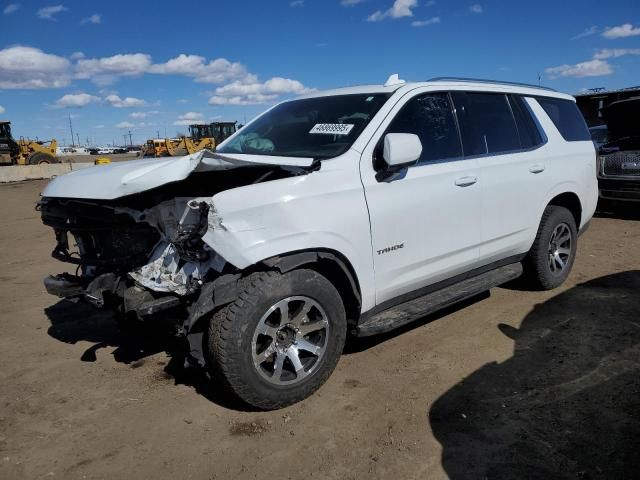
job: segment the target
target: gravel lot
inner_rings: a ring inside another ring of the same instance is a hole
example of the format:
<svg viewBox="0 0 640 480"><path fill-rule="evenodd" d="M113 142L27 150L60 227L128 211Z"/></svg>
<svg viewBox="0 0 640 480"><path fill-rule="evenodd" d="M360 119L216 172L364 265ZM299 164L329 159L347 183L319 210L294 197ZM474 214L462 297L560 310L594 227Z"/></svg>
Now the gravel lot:
<svg viewBox="0 0 640 480"><path fill-rule="evenodd" d="M54 243L53 232L42 226L33 207L45 181L0 185L1 217L0 290L0 478L112 479L116 478L193 479L267 478L296 479L307 477L337 479L387 478L412 479L465 478L638 478L640 472L640 215L629 210L599 215L581 240L574 270L565 286L553 292L527 292L516 286L497 289L460 307L426 319L396 334L350 344L329 382L308 400L292 407L269 413L246 411L199 375L186 375L172 359L176 344L160 334L122 335L108 314L51 297L42 290L42 277L68 268L49 256Z"/></svg>

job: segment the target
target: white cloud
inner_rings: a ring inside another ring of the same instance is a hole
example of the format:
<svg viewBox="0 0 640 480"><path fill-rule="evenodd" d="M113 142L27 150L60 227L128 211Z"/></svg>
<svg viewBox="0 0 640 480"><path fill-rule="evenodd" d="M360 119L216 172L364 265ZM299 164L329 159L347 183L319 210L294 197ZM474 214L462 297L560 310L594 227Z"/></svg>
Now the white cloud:
<svg viewBox="0 0 640 480"><path fill-rule="evenodd" d="M600 59L592 59L592 60L579 63L572 65L567 64L555 67L550 67L545 69L545 73L551 78L566 77L575 77L579 78L586 77L602 76L612 74L613 70L609 63Z"/></svg>
<svg viewBox="0 0 640 480"><path fill-rule="evenodd" d="M602 34L603 37L610 39L622 38L640 35L640 27L634 27L632 24L626 23L619 26L611 27L606 29Z"/></svg>
<svg viewBox="0 0 640 480"><path fill-rule="evenodd" d="M341 0L340 4L343 6L347 7L356 5L364 2L366 0Z"/></svg>
<svg viewBox="0 0 640 480"><path fill-rule="evenodd" d="M640 55L640 49L600 49L594 54L593 59L600 59L617 58L622 56L631 55Z"/></svg>
<svg viewBox="0 0 640 480"><path fill-rule="evenodd" d="M0 114L4 113L6 110L1 104L0 107Z"/></svg>
<svg viewBox="0 0 640 480"><path fill-rule="evenodd" d="M55 55L47 54L36 48L21 46L13 46L0 51L0 88L11 89L31 89L64 87L70 83L70 76L68 72L71 63L66 59Z"/></svg>
<svg viewBox="0 0 640 480"><path fill-rule="evenodd" d="M99 24L101 23L102 15L100 14L94 14L90 16L83 18L80 23L83 24L91 23L92 24Z"/></svg>
<svg viewBox="0 0 640 480"><path fill-rule="evenodd" d="M37 12L37 16L42 19L46 19L56 21L55 15L64 11L67 11L68 9L62 5L57 5L55 6L51 6L39 9Z"/></svg>
<svg viewBox="0 0 640 480"><path fill-rule="evenodd" d="M97 129L101 129L105 128L105 125L101 124L97 125L95 125L94 128Z"/></svg>
<svg viewBox="0 0 640 480"><path fill-rule="evenodd" d="M566 64L555 67L550 67L545 69L545 73L552 79L560 77L586 77L610 75L614 72L613 67L606 59L616 58L629 55L640 56L640 48L632 49L600 49L595 52L591 60L572 65Z"/></svg>
<svg viewBox="0 0 640 480"><path fill-rule="evenodd" d="M580 33L571 38L574 40L594 35L594 34L598 33L599 29L598 26L593 26L587 28Z"/></svg>
<svg viewBox="0 0 640 480"><path fill-rule="evenodd" d="M221 87L216 88L215 93L209 100L209 104L218 105L242 105L259 104L271 102L283 95L294 94L301 94L312 91L297 80L279 77L274 77L262 83L256 81L245 83L247 82L236 81Z"/></svg>
<svg viewBox="0 0 640 480"><path fill-rule="evenodd" d="M194 78L195 81L201 83L223 83L229 81L246 77L249 75L246 68L240 63L236 62L231 62L224 58L219 58L209 61L205 58L198 55L181 54L176 57L169 60L165 63L153 65L148 69L149 73L172 75L182 75Z"/></svg>
<svg viewBox="0 0 640 480"><path fill-rule="evenodd" d="M112 83L120 76L138 76L143 74L148 70L151 65L151 59L150 55L139 53L133 54L119 54L108 57L78 60L75 69L77 78L82 79L90 79L95 83L102 85L106 85Z"/></svg>
<svg viewBox="0 0 640 480"><path fill-rule="evenodd" d="M483 7L479 4L474 4L470 6L469 9L470 12L478 14L483 12Z"/></svg>
<svg viewBox="0 0 640 480"><path fill-rule="evenodd" d="M11 14L15 12L20 8L20 4L10 3L12 4L8 4L3 10L3 14L7 15Z"/></svg>
<svg viewBox="0 0 640 480"><path fill-rule="evenodd" d="M136 125L133 123L127 121L123 121L115 125L117 129L118 128L134 128Z"/></svg>
<svg viewBox="0 0 640 480"><path fill-rule="evenodd" d="M417 0L395 0L392 6L388 10L384 11L378 10L372 14L370 14L366 21L373 22L381 21L387 18L391 18L396 19L406 17L412 17L413 15L412 9L417 6Z"/></svg>
<svg viewBox="0 0 640 480"><path fill-rule="evenodd" d="M179 115L177 120L172 124L175 126L188 126L192 124L200 122L204 122L204 115L199 112L186 112L185 114Z"/></svg>
<svg viewBox="0 0 640 480"><path fill-rule="evenodd" d="M294 0L290 2L290 7L294 8L297 7L302 7L304 4L304 0Z"/></svg>
<svg viewBox="0 0 640 480"><path fill-rule="evenodd" d="M22 46L14 46L0 51L0 89L18 89L57 88L69 85L73 79L88 80L99 86L109 85L124 76L132 77L147 74L170 75L179 75L192 78L196 82L224 85L215 90L215 94L209 101L213 104L228 104L245 105L271 102L281 95L303 93L310 90L297 80L275 77L262 83L239 62L232 62L224 58L208 60L204 57L196 55L182 54L163 63L154 64L150 55L141 53L129 53L97 58L86 58L83 52L78 51L71 54L70 59L47 53L35 48ZM107 91L103 89L100 93L106 103L118 108L141 106L146 104L143 100L131 97L122 99L113 91Z"/></svg>
<svg viewBox="0 0 640 480"><path fill-rule="evenodd" d="M437 16L423 21L413 21L411 24L412 27L422 27L434 24L440 23L441 21L440 17Z"/></svg>
<svg viewBox="0 0 640 480"><path fill-rule="evenodd" d="M66 94L56 101L55 106L57 108L81 108L90 104L100 101L99 97L85 93L81 93L77 94Z"/></svg>
<svg viewBox="0 0 640 480"><path fill-rule="evenodd" d="M148 114L145 112L133 112L129 114L129 117L136 119L142 119L146 118Z"/></svg>
<svg viewBox="0 0 640 480"><path fill-rule="evenodd" d="M105 97L104 101L112 106L118 108L129 108L133 107L142 106L146 104L144 100L133 97L122 98L116 94L112 94Z"/></svg>

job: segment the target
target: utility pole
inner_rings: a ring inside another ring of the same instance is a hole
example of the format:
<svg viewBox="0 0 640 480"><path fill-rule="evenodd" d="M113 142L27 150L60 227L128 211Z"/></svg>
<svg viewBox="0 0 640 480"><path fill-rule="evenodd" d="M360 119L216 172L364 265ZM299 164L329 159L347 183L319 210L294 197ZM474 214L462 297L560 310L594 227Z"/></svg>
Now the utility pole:
<svg viewBox="0 0 640 480"><path fill-rule="evenodd" d="M130 146L133 146L132 139L132 134L130 129L128 132L130 142Z"/></svg>
<svg viewBox="0 0 640 480"><path fill-rule="evenodd" d="M74 147L74 135L72 126L72 122L70 112L68 115L69 120L69 124L71 133L71 137L72 145L70 146Z"/></svg>
<svg viewBox="0 0 640 480"><path fill-rule="evenodd" d="M123 134L124 144L126 147L126 139L127 135L125 134Z"/></svg>
<svg viewBox="0 0 640 480"><path fill-rule="evenodd" d="M159 129L158 131L157 129L157 139L160 139Z"/></svg>
<svg viewBox="0 0 640 480"><path fill-rule="evenodd" d="M77 139L77 146L80 147L80 144L79 133L76 133Z"/></svg>

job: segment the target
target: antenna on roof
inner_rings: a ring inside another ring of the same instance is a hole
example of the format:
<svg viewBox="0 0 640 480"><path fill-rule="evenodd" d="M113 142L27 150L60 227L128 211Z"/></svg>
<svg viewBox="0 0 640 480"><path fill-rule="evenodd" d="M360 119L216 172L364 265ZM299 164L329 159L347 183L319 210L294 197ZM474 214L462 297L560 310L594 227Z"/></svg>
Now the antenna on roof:
<svg viewBox="0 0 640 480"><path fill-rule="evenodd" d="M383 86L388 87L394 86L406 84L405 80L403 80L399 78L399 74L396 73L389 76L389 77Z"/></svg>

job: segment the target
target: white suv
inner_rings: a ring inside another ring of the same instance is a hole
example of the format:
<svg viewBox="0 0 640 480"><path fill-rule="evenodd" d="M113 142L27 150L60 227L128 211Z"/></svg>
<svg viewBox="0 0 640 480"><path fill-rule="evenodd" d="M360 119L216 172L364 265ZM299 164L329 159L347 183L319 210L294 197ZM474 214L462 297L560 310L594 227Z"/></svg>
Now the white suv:
<svg viewBox="0 0 640 480"><path fill-rule="evenodd" d="M366 336L397 328L438 309L523 275L535 287L549 290L564 282L574 262L578 237L593 215L597 200L596 157L589 133L572 97L536 86L443 77L420 83L405 83L393 75L385 85L355 87L314 94L275 105L222 143L216 152L203 152L180 158L123 162L76 171L53 180L44 191L40 206L44 223L54 228L57 241L53 257L79 265L76 275L64 274L45 278L46 290L61 297L75 297L114 310L122 323L172 319L178 334L188 340L187 364L205 366L243 401L263 409L283 407L307 397L328 378L340 356L347 334Z"/></svg>

